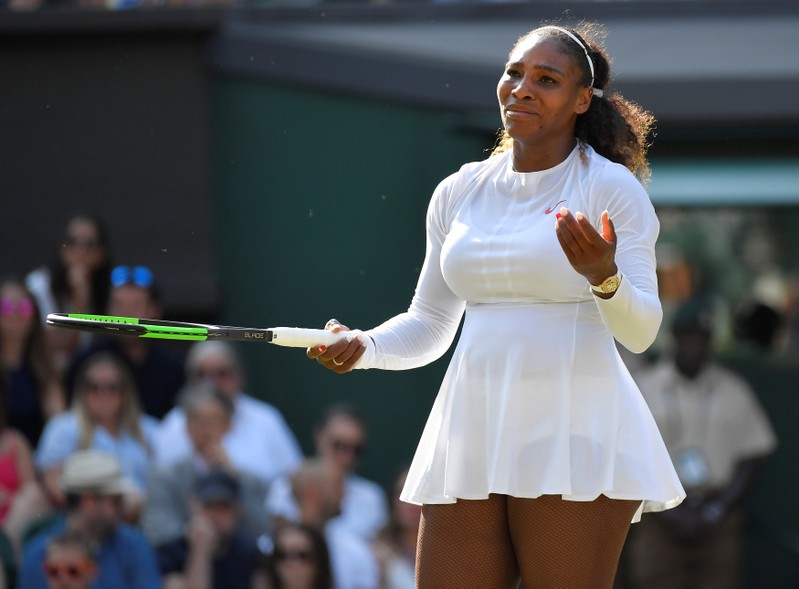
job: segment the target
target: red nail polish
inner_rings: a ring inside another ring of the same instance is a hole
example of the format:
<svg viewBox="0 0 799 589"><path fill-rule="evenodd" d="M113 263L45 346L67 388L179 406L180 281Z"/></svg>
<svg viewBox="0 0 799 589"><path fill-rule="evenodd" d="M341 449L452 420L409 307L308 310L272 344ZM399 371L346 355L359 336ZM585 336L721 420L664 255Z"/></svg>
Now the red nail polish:
<svg viewBox="0 0 799 589"><path fill-rule="evenodd" d="M560 213L556 213L555 218L558 219L562 218L562 214Z"/></svg>
<svg viewBox="0 0 799 589"><path fill-rule="evenodd" d="M328 348L324 345L320 345L319 348L322 353L324 353L327 349Z"/></svg>

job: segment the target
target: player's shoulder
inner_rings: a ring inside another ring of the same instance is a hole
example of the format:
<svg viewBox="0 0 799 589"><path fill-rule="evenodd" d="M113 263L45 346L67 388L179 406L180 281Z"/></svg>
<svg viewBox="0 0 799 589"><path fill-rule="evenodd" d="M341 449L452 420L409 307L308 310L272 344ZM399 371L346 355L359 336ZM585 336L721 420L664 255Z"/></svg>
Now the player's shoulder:
<svg viewBox="0 0 799 589"><path fill-rule="evenodd" d="M490 156L482 160L466 162L457 170L443 181L455 185L459 184L466 185L470 184L486 174L490 174L505 164L510 154L510 151L505 152Z"/></svg>
<svg viewBox="0 0 799 589"><path fill-rule="evenodd" d="M445 177L439 184L434 194L433 201L441 205L453 205L468 189L482 178L493 173L503 165L509 156L509 152L490 156L483 160L469 162L462 164L458 170Z"/></svg>
<svg viewBox="0 0 799 589"><path fill-rule="evenodd" d="M594 183L611 189L615 189L629 187L645 192L640 180L624 165L620 163L614 162L598 153L590 146L585 146L585 162Z"/></svg>

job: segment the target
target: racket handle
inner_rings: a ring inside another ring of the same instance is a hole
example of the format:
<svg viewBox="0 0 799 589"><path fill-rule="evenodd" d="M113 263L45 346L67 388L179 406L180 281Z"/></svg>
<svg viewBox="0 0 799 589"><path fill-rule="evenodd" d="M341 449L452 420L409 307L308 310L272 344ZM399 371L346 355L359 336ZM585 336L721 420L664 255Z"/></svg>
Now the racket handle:
<svg viewBox="0 0 799 589"><path fill-rule="evenodd" d="M320 345L324 345L328 346L333 344L354 334L350 332L344 332L334 333L328 330L287 327L270 328L272 335L270 343L282 346L291 347L301 347L305 348Z"/></svg>

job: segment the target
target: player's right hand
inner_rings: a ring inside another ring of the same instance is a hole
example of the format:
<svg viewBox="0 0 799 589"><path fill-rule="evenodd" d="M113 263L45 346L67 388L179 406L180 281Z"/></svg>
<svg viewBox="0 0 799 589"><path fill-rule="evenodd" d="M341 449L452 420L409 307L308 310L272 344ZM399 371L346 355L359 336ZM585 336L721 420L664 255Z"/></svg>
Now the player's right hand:
<svg viewBox="0 0 799 589"><path fill-rule="evenodd" d="M307 357L315 360L320 364L336 373L341 374L351 371L366 349L362 339L363 335L359 334L349 338L343 338L339 341L329 346L320 345L307 348ZM350 329L335 319L331 319L325 324L325 329L334 333L350 331Z"/></svg>

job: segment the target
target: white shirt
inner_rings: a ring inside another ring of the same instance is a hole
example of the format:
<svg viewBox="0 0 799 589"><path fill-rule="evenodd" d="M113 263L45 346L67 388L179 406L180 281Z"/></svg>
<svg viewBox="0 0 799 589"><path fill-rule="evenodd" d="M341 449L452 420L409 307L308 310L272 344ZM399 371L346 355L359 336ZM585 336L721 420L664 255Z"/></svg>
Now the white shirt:
<svg viewBox="0 0 799 589"><path fill-rule="evenodd" d="M566 499L592 500L600 494L619 499L643 500L642 511L660 510L678 505L685 495L651 414L616 350L614 338L631 351L641 353L653 342L663 316L657 294L654 248L660 226L647 193L629 171L585 147L583 155L577 147L564 161L549 170L527 173L513 171L510 151L466 166L439 184L428 207L426 256L410 309L367 333L367 349L357 368L404 369L424 365L440 357L449 348L466 309L461 336L420 441L401 498L412 503L453 503L457 498L478 499L495 492L524 498L557 493ZM595 298L586 280L571 267L555 235L555 213L563 207L584 213L599 230L602 211L608 210L617 234L616 262L624 276L612 299Z"/></svg>
<svg viewBox="0 0 799 589"><path fill-rule="evenodd" d="M372 540L388 520L388 509L385 494L379 485L360 476L352 474L346 477L344 484L344 496L341 507L341 514L329 521L328 526L340 526L352 533L368 541ZM274 481L268 491L265 503L266 509L271 517L279 516L290 521L299 521L299 510L292 493L290 476L282 476Z"/></svg>
<svg viewBox="0 0 799 589"><path fill-rule="evenodd" d="M709 364L695 379L688 379L678 372L673 362L663 361L638 375L637 382L654 415L675 465L686 465L683 483L686 488L701 487L708 489L719 489L729 484L740 461L770 454L777 447L777 440L769 420L748 383L733 372L717 364ZM691 476L698 469L690 467L692 460L701 460L701 475Z"/></svg>
<svg viewBox="0 0 799 589"><path fill-rule="evenodd" d="M223 440L223 446L235 467L255 475L269 485L276 477L294 470L302 459L301 449L293 433L278 410L271 405L239 392L235 399L235 408L231 427ZM160 467L165 467L191 455L192 446L186 430L186 417L180 407L175 407L163 419L156 433L156 464Z"/></svg>
<svg viewBox="0 0 799 589"><path fill-rule="evenodd" d="M363 539L351 533L342 527L328 524L325 529L325 537L329 551L335 589L379 589L379 566L370 545Z"/></svg>

